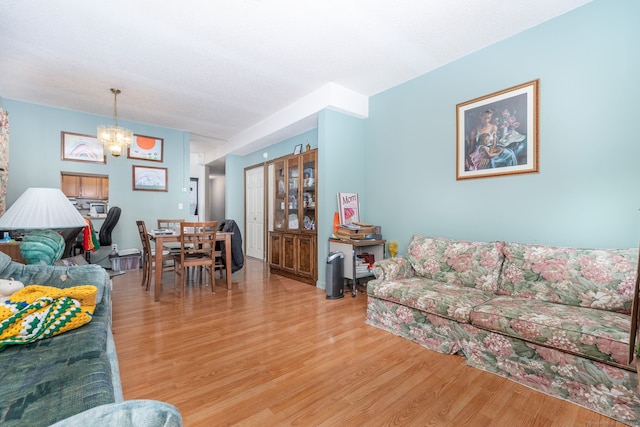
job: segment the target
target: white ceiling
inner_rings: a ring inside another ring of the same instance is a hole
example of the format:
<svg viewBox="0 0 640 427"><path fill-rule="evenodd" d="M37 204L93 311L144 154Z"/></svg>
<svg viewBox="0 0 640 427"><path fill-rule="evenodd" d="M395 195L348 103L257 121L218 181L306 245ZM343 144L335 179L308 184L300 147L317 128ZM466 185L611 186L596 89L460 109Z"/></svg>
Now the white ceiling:
<svg viewBox="0 0 640 427"><path fill-rule="evenodd" d="M1 0L0 5L0 97L112 117L113 97L108 88L117 87L123 91L118 98L118 118L191 132L192 151L214 153L213 159L229 153L243 154L313 127L315 116L298 104L329 85L369 97L591 1L587 0L249 0L108 0Z"/></svg>

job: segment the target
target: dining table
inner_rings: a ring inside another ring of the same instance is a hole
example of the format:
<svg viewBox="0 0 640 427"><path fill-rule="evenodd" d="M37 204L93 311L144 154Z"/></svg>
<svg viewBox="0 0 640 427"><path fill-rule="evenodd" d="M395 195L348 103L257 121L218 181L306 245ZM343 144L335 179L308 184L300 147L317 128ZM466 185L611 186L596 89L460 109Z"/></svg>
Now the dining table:
<svg viewBox="0 0 640 427"><path fill-rule="evenodd" d="M163 248L165 243L180 241L180 233L176 232L170 232L153 230L148 233L151 240L155 242L155 271L154 294L154 301L159 301L161 293L162 283ZM231 243L231 238L234 232L226 232L216 231L216 241L224 241L225 259L225 272L227 289L232 290L232 266ZM211 280L215 280L212 272Z"/></svg>

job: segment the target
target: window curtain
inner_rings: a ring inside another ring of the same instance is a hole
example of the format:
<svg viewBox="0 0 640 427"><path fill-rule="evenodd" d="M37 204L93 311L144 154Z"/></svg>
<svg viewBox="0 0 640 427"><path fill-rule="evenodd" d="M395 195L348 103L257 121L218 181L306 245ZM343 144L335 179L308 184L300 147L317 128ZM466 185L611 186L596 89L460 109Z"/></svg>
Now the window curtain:
<svg viewBox="0 0 640 427"><path fill-rule="evenodd" d="M9 154L9 116L7 111L2 108L0 103L0 216L4 214L6 209L6 198L8 182Z"/></svg>

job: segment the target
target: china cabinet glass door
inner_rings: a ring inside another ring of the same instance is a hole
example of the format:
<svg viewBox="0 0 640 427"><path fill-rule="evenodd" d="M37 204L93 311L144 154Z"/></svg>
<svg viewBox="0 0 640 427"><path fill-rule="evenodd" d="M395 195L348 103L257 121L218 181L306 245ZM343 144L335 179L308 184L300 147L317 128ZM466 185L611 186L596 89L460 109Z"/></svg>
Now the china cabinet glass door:
<svg viewBox="0 0 640 427"><path fill-rule="evenodd" d="M299 183L300 179L299 170L299 158L298 157L287 160L287 172L288 182L287 195L288 199L287 212L287 229L292 230L296 230L300 229L299 212Z"/></svg>
<svg viewBox="0 0 640 427"><path fill-rule="evenodd" d="M285 165L285 161L279 161L274 164L275 191L273 211L274 213L273 218L274 222L273 227L274 230L284 230L286 223L286 186Z"/></svg>
<svg viewBox="0 0 640 427"><path fill-rule="evenodd" d="M315 151L310 153L304 153L302 161L303 165L302 196L302 207L303 217L302 230L316 230L316 204L317 200L316 187L316 160Z"/></svg>

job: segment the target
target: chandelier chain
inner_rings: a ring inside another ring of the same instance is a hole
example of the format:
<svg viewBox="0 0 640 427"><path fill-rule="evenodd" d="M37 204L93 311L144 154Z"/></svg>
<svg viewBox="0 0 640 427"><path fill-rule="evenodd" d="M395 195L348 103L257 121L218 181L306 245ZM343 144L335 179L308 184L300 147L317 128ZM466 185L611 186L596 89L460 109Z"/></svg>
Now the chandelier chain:
<svg viewBox="0 0 640 427"><path fill-rule="evenodd" d="M122 91L116 88L112 88L110 89L114 96L114 124L116 128L118 127L117 110L117 97L121 92Z"/></svg>

